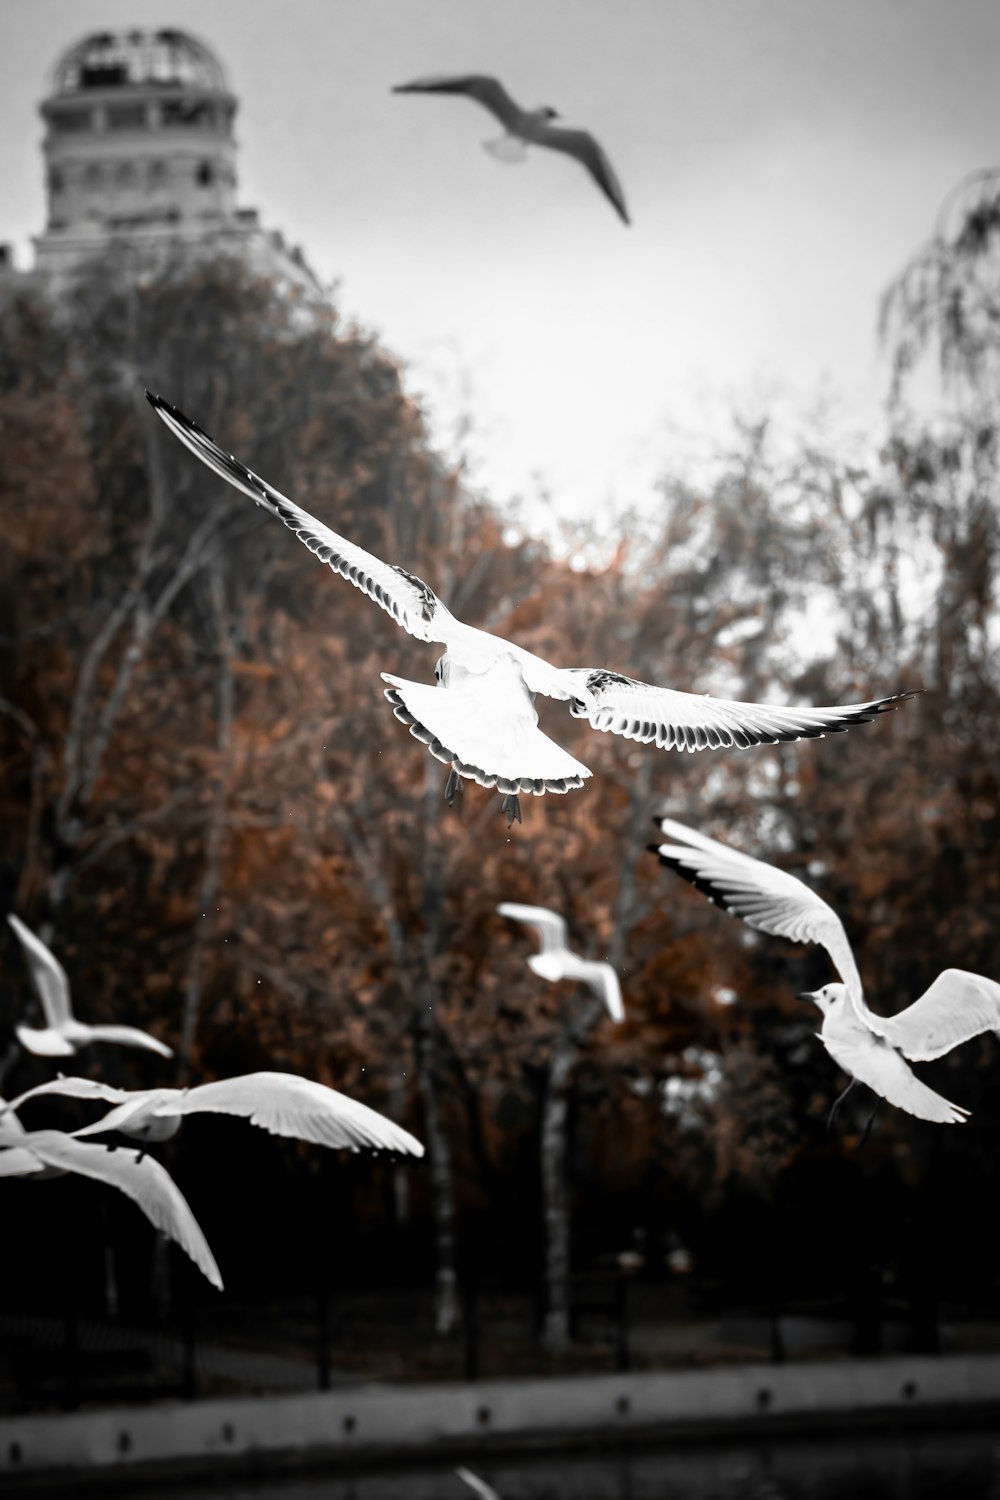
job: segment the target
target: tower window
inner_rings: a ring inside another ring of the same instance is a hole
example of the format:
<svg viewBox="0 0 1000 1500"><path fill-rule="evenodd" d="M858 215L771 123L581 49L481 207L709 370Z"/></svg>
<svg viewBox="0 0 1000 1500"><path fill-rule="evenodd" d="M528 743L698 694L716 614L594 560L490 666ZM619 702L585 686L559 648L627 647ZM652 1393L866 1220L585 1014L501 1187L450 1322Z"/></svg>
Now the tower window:
<svg viewBox="0 0 1000 1500"><path fill-rule="evenodd" d="M64 187L64 180L62 172L57 168L51 168L48 177L49 190L53 193L58 193L62 191Z"/></svg>
<svg viewBox="0 0 1000 1500"><path fill-rule="evenodd" d="M111 64L103 66L86 64L81 68L79 83L81 88L101 88L120 85L128 81L126 70L121 64Z"/></svg>
<svg viewBox="0 0 1000 1500"><path fill-rule="evenodd" d="M107 107L107 122L109 129L142 129L146 123L146 109L143 103L126 103L124 104L112 104Z"/></svg>
<svg viewBox="0 0 1000 1500"><path fill-rule="evenodd" d="M196 174L196 179L199 185L203 187L209 186L213 183L215 175L212 164L204 161L199 164Z"/></svg>
<svg viewBox="0 0 1000 1500"><path fill-rule="evenodd" d="M161 105L161 123L165 126L210 125L213 121L213 108L209 101L175 100L167 99Z"/></svg>
<svg viewBox="0 0 1000 1500"><path fill-rule="evenodd" d="M100 186L103 178L103 172L101 164L97 163L90 163L85 167L84 174L84 179L85 185L89 188L95 188Z"/></svg>
<svg viewBox="0 0 1000 1500"><path fill-rule="evenodd" d="M50 123L53 133L59 134L84 132L89 130L92 124L91 111L87 109L74 109L72 110L63 110L50 116Z"/></svg>

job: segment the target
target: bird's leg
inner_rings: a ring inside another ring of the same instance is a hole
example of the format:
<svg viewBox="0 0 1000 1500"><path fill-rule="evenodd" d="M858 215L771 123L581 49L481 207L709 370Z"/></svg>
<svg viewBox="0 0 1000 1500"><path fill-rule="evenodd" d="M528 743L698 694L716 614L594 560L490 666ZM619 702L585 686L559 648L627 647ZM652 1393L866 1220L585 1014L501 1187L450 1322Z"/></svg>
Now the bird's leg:
<svg viewBox="0 0 1000 1500"><path fill-rule="evenodd" d="M827 1132L831 1131L841 1106L855 1085L856 1080L852 1078L847 1087L835 1101L831 1109L827 1122Z"/></svg>
<svg viewBox="0 0 1000 1500"><path fill-rule="evenodd" d="M456 770L452 766L447 779L444 792L444 799L449 806L454 806L456 799L462 795L464 790L461 778Z"/></svg>
<svg viewBox="0 0 1000 1500"><path fill-rule="evenodd" d="M149 1141L148 1132L142 1136L140 1148L135 1159L137 1164L141 1163L148 1150Z"/></svg>
<svg viewBox="0 0 1000 1500"><path fill-rule="evenodd" d="M872 1125L881 1102L881 1098L876 1098L875 1104L863 1128L859 1141L859 1148L864 1145L870 1134Z"/></svg>
<svg viewBox="0 0 1000 1500"><path fill-rule="evenodd" d="M503 796L501 803L501 812L507 816L507 825L509 829L515 820L520 823L523 821L519 797L515 792Z"/></svg>

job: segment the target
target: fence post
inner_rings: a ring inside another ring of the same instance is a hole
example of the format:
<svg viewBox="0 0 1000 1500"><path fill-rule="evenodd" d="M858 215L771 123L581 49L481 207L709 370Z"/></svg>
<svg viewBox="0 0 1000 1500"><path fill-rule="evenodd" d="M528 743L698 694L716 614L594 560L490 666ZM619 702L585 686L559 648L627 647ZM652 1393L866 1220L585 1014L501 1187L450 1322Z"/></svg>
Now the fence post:
<svg viewBox="0 0 1000 1500"><path fill-rule="evenodd" d="M70 1298L66 1306L64 1320L64 1387L62 1405L65 1410L74 1410L79 1406L80 1388L80 1374L78 1308L76 1300L76 1289L74 1285L70 1293Z"/></svg>
<svg viewBox="0 0 1000 1500"><path fill-rule="evenodd" d="M182 1326L183 1354L181 1388L182 1398L186 1400L194 1400L197 1394L196 1381L196 1341L197 1329L196 1306L194 1295L189 1287L183 1303Z"/></svg>
<svg viewBox="0 0 1000 1500"><path fill-rule="evenodd" d="M478 1318L478 1287L474 1278L470 1276L465 1279L463 1287L463 1334L464 1356L464 1379L472 1383L478 1379L478 1339L479 1335Z"/></svg>
<svg viewBox="0 0 1000 1500"><path fill-rule="evenodd" d="M631 1278L628 1274L619 1274L616 1280L617 1355L617 1371L626 1373L630 1368L629 1311L629 1293Z"/></svg>
<svg viewBox="0 0 1000 1500"><path fill-rule="evenodd" d="M325 1391L331 1389L330 1333L330 1300L329 1289L324 1279L320 1284L317 1294L317 1344L316 1353L317 1357L318 1389Z"/></svg>

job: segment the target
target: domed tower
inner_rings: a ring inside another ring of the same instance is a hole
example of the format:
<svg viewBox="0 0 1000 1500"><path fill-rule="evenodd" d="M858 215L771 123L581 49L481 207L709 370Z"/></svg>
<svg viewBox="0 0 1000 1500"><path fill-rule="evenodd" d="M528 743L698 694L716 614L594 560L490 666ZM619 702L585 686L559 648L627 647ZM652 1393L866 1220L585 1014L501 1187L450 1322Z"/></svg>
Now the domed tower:
<svg viewBox="0 0 1000 1500"><path fill-rule="evenodd" d="M238 102L228 90L220 63L204 45L178 30L105 32L90 35L69 50L56 65L52 91L40 107L47 128L43 147L47 174L48 225L37 243L39 271L58 271L109 238L159 236L165 231L187 238L235 218L236 173L233 123Z"/></svg>
<svg viewBox="0 0 1000 1500"><path fill-rule="evenodd" d="M204 44L178 29L106 31L89 35L66 52L54 70L52 90L39 107L47 128L44 140L48 212L47 228L36 240L36 271L58 283L113 245L129 247L143 264L179 251L235 254L251 260L259 270L318 287L299 252L289 252L280 234L261 230L256 211L236 208L236 146L233 129L237 103L218 60Z"/></svg>

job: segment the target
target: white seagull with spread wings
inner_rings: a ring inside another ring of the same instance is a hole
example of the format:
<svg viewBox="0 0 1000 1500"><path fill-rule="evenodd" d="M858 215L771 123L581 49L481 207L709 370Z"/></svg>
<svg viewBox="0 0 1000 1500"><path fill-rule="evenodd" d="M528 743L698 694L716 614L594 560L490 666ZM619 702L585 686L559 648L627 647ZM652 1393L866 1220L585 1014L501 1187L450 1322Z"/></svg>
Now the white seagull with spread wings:
<svg viewBox="0 0 1000 1500"><path fill-rule="evenodd" d="M129 1091L80 1077L61 1077L34 1087L11 1102L10 1109L20 1108L30 1099L55 1095L102 1101L117 1106L99 1120L73 1133L79 1138L117 1130L147 1144L168 1139L176 1133L185 1116L203 1112L241 1117L272 1134L351 1151L366 1149L422 1157L425 1149L415 1137L380 1113L322 1084L291 1074L262 1071L190 1087Z"/></svg>
<svg viewBox="0 0 1000 1500"><path fill-rule="evenodd" d="M423 581L396 565L388 565L323 524L222 449L177 408L147 391L147 399L168 428L209 468L278 517L324 563L371 598L414 638L446 646L436 668L436 686L381 673L395 714L450 769L445 796L452 803L464 777L499 791L509 824L521 818L519 793L564 793L577 788L593 773L540 730L533 700L538 693L567 702L572 716L587 719L594 729L663 748L691 751L748 746L817 737L868 722L912 694L904 692L862 703L828 707L789 708L726 700L654 686L602 668L560 668L511 642L458 620Z"/></svg>
<svg viewBox="0 0 1000 1500"><path fill-rule="evenodd" d="M18 1039L26 1049L39 1056L70 1056L93 1042L109 1042L151 1050L165 1057L172 1057L172 1049L141 1029L125 1025L109 1024L89 1025L78 1021L72 1014L68 978L62 966L44 943L12 912L7 919L22 944L47 1025L41 1029L18 1025L15 1029Z"/></svg>
<svg viewBox="0 0 1000 1500"><path fill-rule="evenodd" d="M562 916L546 908L515 903L503 903L497 907L498 914L532 926L538 933L541 943L541 952L528 956L527 964L533 972L551 982L567 979L578 980L585 984L602 1000L614 1022L624 1021L624 1007L617 973L608 962L584 960L568 948L566 923Z"/></svg>
<svg viewBox="0 0 1000 1500"><path fill-rule="evenodd" d="M938 1095L914 1075L904 1058L917 1062L938 1059L960 1044L990 1029L1000 1036L1000 983L961 969L945 969L919 999L893 1017L877 1016L866 1004L855 958L840 918L822 898L791 874L738 852L669 818L655 820L667 842L650 846L662 861L725 910L754 928L801 943L817 943L826 949L842 981L799 996L816 1004L824 1016L819 1039L852 1082L835 1103L830 1121L856 1080L867 1084L878 1096L917 1117L939 1123L963 1123L969 1112Z"/></svg>
<svg viewBox="0 0 1000 1500"><path fill-rule="evenodd" d="M393 88L393 93L462 94L481 104L495 116L504 127L505 135L484 145L498 159L508 163L524 160L527 144L545 147L575 158L587 171L627 226L630 221L623 190L609 159L595 138L586 131L553 125L552 121L559 118L559 112L546 105L529 111L521 108L497 79L485 74L425 77Z"/></svg>
<svg viewBox="0 0 1000 1500"><path fill-rule="evenodd" d="M223 1284L216 1262L189 1205L166 1170L152 1158L135 1159L131 1153L109 1151L103 1147L79 1142L74 1136L55 1130L25 1131L13 1111L13 1106L0 1103L0 1177L22 1177L41 1181L73 1173L113 1186L132 1199L155 1227L181 1246L214 1287L221 1291Z"/></svg>

